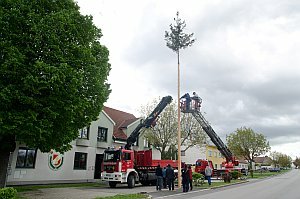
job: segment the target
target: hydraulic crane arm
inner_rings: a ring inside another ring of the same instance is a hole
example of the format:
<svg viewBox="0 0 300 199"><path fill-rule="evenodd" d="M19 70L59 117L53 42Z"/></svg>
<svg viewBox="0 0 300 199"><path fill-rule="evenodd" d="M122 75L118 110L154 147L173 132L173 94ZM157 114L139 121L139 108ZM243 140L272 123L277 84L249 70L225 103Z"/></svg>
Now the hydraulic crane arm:
<svg viewBox="0 0 300 199"><path fill-rule="evenodd" d="M152 126L154 126L154 124L160 114L169 103L171 103L172 99L172 97L170 96L166 96L162 98L160 102L148 117L137 126L130 135L127 139L127 144L125 145L125 149L130 149L132 145L132 144L136 142L142 128L148 128Z"/></svg>
<svg viewBox="0 0 300 199"><path fill-rule="evenodd" d="M212 141L216 146L221 153L226 159L227 161L232 160L233 156L231 152L228 148L222 141L218 135L217 135L213 129L209 124L208 122L201 113L200 111L195 111L191 113L200 124L204 131L205 131Z"/></svg>

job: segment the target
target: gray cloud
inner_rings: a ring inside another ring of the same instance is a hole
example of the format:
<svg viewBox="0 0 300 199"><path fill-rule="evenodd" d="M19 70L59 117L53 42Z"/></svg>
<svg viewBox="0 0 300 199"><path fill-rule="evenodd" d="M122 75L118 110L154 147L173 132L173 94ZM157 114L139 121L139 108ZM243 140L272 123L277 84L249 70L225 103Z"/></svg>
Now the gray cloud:
<svg viewBox="0 0 300 199"><path fill-rule="evenodd" d="M192 1L183 7L180 17L187 22L187 33L194 32L197 40L193 46L181 52L181 93L197 91L203 99L202 111L206 112L205 116L219 135L225 141L226 135L243 126L251 127L256 131L262 133L275 145L286 142L292 143L300 140L300 91L300 61L299 57L300 49L300 0L265 0L259 1L235 0L233 1ZM165 30L169 31L169 24L173 22L176 11L171 15L164 15L163 11L158 11L159 3L151 0L144 8L132 40L124 48L120 55L121 62L142 73L146 91L149 87L158 91L165 91L175 98L177 94L177 65L176 54L166 47L164 36ZM121 36L126 30L119 30ZM187 12L190 10L197 10L197 12ZM164 8L167 13L169 8ZM111 66L116 68L121 66Z"/></svg>

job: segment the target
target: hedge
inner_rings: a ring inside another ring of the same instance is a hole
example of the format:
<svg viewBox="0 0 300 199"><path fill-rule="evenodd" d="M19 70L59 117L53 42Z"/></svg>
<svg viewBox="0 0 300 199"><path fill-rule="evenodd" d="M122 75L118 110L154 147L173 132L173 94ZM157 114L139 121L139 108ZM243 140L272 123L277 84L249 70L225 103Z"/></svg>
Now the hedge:
<svg viewBox="0 0 300 199"><path fill-rule="evenodd" d="M17 190L11 187L7 187L9 188L4 188L0 189L0 199L16 199L17 197Z"/></svg>

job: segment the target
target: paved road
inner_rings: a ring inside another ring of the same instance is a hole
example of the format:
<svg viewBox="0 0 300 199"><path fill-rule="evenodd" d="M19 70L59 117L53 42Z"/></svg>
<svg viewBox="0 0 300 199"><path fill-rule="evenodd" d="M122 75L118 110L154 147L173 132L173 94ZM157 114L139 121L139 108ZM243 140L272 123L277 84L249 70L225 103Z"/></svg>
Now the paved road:
<svg viewBox="0 0 300 199"><path fill-rule="evenodd" d="M140 186L130 189L125 185L119 185L114 189L108 187L88 187L66 188L54 188L40 189L36 191L26 192L21 193L21 196L24 196L29 199L93 199L97 197L102 197L120 194L145 193L149 194L154 199L185 199L189 198L194 199L198 198L203 199L255 199L300 199L300 189L299 185L300 179L300 170L293 170L290 172L274 177L262 180L256 180L241 184L228 186L228 187L213 189L197 189L194 191L183 194L181 189L177 189L174 191L169 191L165 189L162 191L156 191L154 186Z"/></svg>
<svg viewBox="0 0 300 199"><path fill-rule="evenodd" d="M153 198L160 199L164 198L165 199L187 199L185 198L194 199L241 199L300 199L300 189L299 185L300 179L300 170L293 170L290 172L274 177L269 178L262 180L252 181L252 182L221 188L210 190L200 190L193 192L183 193L170 196L159 196L153 193Z"/></svg>

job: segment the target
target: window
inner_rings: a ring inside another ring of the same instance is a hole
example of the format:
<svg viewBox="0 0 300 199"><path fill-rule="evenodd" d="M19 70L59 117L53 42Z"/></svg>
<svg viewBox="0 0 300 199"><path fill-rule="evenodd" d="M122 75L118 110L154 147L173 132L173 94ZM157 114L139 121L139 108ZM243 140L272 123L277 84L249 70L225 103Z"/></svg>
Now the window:
<svg viewBox="0 0 300 199"><path fill-rule="evenodd" d="M144 141L144 147L150 147L150 142L149 144L148 139L145 138Z"/></svg>
<svg viewBox="0 0 300 199"><path fill-rule="evenodd" d="M218 168L216 163L215 165L215 169L217 169Z"/></svg>
<svg viewBox="0 0 300 199"><path fill-rule="evenodd" d="M123 153L122 159L125 160L131 160L131 154L129 153Z"/></svg>
<svg viewBox="0 0 300 199"><path fill-rule="evenodd" d="M209 150L208 152L208 156L211 157L212 157L212 151Z"/></svg>
<svg viewBox="0 0 300 199"><path fill-rule="evenodd" d="M223 157L222 156L222 155L219 151L219 158Z"/></svg>
<svg viewBox="0 0 300 199"><path fill-rule="evenodd" d="M185 151L181 151L181 156L185 156Z"/></svg>
<svg viewBox="0 0 300 199"><path fill-rule="evenodd" d="M86 170L87 160L87 153L75 152L74 165L74 170Z"/></svg>
<svg viewBox="0 0 300 199"><path fill-rule="evenodd" d="M89 132L90 128L88 127L84 127L84 128L79 130L79 133L78 138L87 139L89 139Z"/></svg>
<svg viewBox="0 0 300 199"><path fill-rule="evenodd" d="M99 127L98 126L98 130L97 141L106 142L107 142L107 135L108 129L107 128Z"/></svg>
<svg viewBox="0 0 300 199"><path fill-rule="evenodd" d="M217 157L217 152L214 152L214 156Z"/></svg>
<svg viewBox="0 0 300 199"><path fill-rule="evenodd" d="M139 136L137 136L136 141L134 144L134 146L139 146Z"/></svg>
<svg viewBox="0 0 300 199"><path fill-rule="evenodd" d="M35 168L36 154L37 150L35 149L31 149L24 147L20 147L18 151L17 161L16 164L16 168Z"/></svg>

